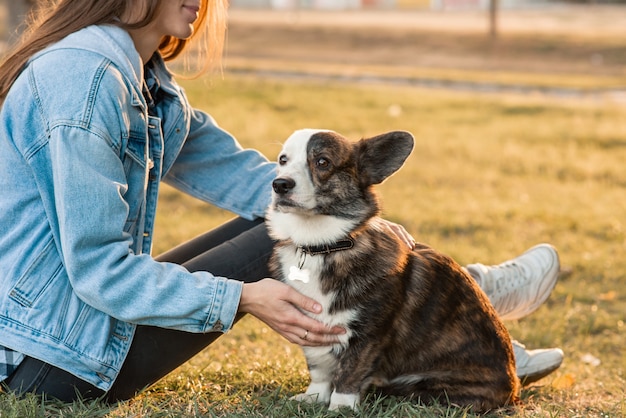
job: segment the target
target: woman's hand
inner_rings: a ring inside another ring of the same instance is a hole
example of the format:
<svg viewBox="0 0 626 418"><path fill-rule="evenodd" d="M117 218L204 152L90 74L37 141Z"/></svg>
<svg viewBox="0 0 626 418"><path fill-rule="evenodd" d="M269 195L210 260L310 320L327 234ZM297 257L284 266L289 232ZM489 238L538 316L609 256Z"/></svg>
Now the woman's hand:
<svg viewBox="0 0 626 418"><path fill-rule="evenodd" d="M406 244L410 249L414 249L416 245L416 241L415 240L402 225L401 225L382 219L382 223L388 228L396 235L400 238L400 240Z"/></svg>
<svg viewBox="0 0 626 418"><path fill-rule="evenodd" d="M298 292L290 286L273 279L264 279L258 282L244 284L239 307L240 312L250 313L262 321L289 341L304 346L318 346L329 345L339 342L338 335L346 333L344 329L340 327L331 328L320 322L300 312L306 311L316 314L323 312L320 304Z"/></svg>

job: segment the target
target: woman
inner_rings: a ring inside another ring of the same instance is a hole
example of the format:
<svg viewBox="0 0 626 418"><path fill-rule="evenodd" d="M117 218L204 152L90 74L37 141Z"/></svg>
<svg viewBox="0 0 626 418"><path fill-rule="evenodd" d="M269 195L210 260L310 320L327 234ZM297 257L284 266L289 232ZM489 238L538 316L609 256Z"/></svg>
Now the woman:
<svg viewBox="0 0 626 418"><path fill-rule="evenodd" d="M203 70L219 61L224 35L226 0L59 0L42 13L42 19L0 67L0 147L4 152L0 164L0 270L4 272L0 285L0 378L11 391L43 393L67 402L82 397L102 397L108 401L128 399L187 360L233 326L240 314L252 313L291 342L303 345L326 345L335 342L342 328L329 329L300 311L319 312L317 302L268 277L266 265L272 246L261 218L269 202L274 166L255 150L245 150L207 114L193 109L163 63L182 55L194 40L201 52ZM158 187L161 180L205 201L234 212L240 217L155 259L150 256ZM555 251L542 249L543 254L552 252L551 267L540 266L537 282L550 282L548 291L530 299L541 304L552 288ZM412 240L400 226L389 224L409 245Z"/></svg>

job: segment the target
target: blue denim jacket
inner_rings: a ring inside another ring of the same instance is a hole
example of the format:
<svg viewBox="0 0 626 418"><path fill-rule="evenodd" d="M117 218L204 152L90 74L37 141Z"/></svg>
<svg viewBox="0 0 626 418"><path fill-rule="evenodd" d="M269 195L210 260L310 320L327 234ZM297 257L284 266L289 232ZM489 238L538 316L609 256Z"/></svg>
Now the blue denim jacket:
<svg viewBox="0 0 626 418"><path fill-rule="evenodd" d="M138 323L199 333L231 329L238 306L242 284L235 280L214 276L208 272L190 273L178 265L156 262L150 255L158 189L162 180L200 199L250 219L263 216L270 199L270 186L276 167L255 150L245 150L207 114L191 108L181 88L173 80L159 55L152 57L150 83L158 83L159 94L150 112L142 91L144 67L128 32L113 26L93 26L76 33L36 55L15 82L0 111L0 321L0 345L60 367L106 391L110 388L124 361Z"/></svg>

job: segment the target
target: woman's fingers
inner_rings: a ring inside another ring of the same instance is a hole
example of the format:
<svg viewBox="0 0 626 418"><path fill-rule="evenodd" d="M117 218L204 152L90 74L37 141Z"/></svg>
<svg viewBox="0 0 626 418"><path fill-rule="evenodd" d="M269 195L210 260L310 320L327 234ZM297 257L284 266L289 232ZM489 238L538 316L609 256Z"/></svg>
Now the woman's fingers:
<svg viewBox="0 0 626 418"><path fill-rule="evenodd" d="M392 232L411 249L415 248L416 244L415 240L402 225L398 224L386 220L382 220Z"/></svg>
<svg viewBox="0 0 626 418"><path fill-rule="evenodd" d="M302 312L321 313L322 307L314 300L303 295L284 283L271 279L265 279L255 283L244 284L240 305L240 310L252 314L261 320L292 343L311 346L328 345L339 342L338 335L345 333L344 329L338 326L330 327L315 319L308 316Z"/></svg>

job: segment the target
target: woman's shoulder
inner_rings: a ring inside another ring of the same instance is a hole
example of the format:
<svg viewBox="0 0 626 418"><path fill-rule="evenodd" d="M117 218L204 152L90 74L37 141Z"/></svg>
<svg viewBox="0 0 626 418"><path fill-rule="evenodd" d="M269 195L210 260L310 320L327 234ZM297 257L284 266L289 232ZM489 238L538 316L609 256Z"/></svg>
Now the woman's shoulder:
<svg viewBox="0 0 626 418"><path fill-rule="evenodd" d="M66 115L73 109L80 111L90 107L104 105L108 102L114 103L117 107L131 101L141 93L140 86L125 74L107 58L96 54L90 51L79 51L55 50L31 62L23 75L28 78L28 85L34 97L39 103L41 108L49 111L60 112Z"/></svg>
<svg viewBox="0 0 626 418"><path fill-rule="evenodd" d="M71 107L76 110L93 108L95 100L98 106L112 104L118 107L128 103L136 103L140 101L141 92L142 66L141 60L127 32L120 28L107 25L88 27L67 37L37 54L30 60L24 74L29 80L28 84L43 107L52 110L57 109L65 114Z"/></svg>
<svg viewBox="0 0 626 418"><path fill-rule="evenodd" d="M118 74L118 72L109 59L92 51L73 49L55 49L38 56L30 61L25 69L31 79L38 84L50 84L56 88L63 87L64 91L84 88L84 84L88 84L92 82L94 78L98 77L102 78L108 70ZM117 77L121 76L116 74Z"/></svg>
<svg viewBox="0 0 626 418"><path fill-rule="evenodd" d="M61 85L70 89L84 89L86 84L91 84L95 79L116 84L120 82L139 91L142 77L142 66L141 59L134 46L129 34L123 29L109 25L90 26L72 34L35 55L28 63L35 81Z"/></svg>
<svg viewBox="0 0 626 418"><path fill-rule="evenodd" d="M37 110L43 124L49 129L62 126L71 126L84 129L110 139L123 137L128 130L130 123L143 113L140 85L108 57L91 50L76 48L56 48L35 57L16 81L10 91L5 102L5 106L19 108L28 104L24 101L31 101L31 108Z"/></svg>

